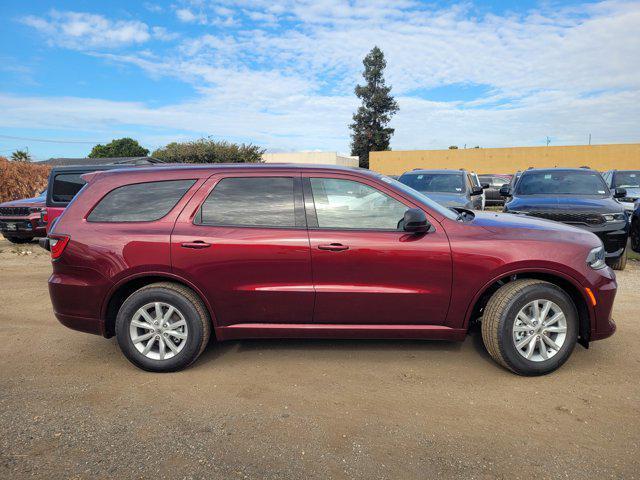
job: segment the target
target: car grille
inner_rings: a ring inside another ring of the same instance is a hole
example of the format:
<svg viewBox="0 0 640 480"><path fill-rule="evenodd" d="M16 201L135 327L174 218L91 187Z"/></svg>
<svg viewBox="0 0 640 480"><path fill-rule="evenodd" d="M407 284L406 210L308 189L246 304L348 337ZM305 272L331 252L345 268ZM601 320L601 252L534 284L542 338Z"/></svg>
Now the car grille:
<svg viewBox="0 0 640 480"><path fill-rule="evenodd" d="M560 212L538 211L531 211L526 213L530 216L533 216L570 224L578 224L591 225L595 226L604 224L605 222L604 216L598 213L586 212L581 212L577 213L573 212Z"/></svg>
<svg viewBox="0 0 640 480"><path fill-rule="evenodd" d="M29 207L0 207L0 215L5 216L27 216L31 213Z"/></svg>

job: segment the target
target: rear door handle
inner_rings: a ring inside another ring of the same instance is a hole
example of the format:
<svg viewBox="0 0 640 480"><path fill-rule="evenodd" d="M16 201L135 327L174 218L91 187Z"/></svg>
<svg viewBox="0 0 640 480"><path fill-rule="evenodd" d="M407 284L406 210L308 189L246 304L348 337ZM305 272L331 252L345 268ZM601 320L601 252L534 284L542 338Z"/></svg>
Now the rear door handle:
<svg viewBox="0 0 640 480"><path fill-rule="evenodd" d="M203 241L197 240L199 241L187 242L180 243L183 248L199 249L209 248L212 245Z"/></svg>
<svg viewBox="0 0 640 480"><path fill-rule="evenodd" d="M333 243L329 244L326 244L320 245L319 244L317 248L321 250L334 251L344 251L349 249L349 247L345 245L338 243Z"/></svg>

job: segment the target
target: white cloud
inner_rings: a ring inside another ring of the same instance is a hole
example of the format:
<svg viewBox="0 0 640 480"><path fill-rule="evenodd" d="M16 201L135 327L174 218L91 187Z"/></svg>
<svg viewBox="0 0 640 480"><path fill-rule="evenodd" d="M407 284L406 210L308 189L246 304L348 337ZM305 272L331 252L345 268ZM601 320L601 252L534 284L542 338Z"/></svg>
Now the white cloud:
<svg viewBox="0 0 640 480"><path fill-rule="evenodd" d="M607 1L557 9L542 8L522 14L480 14L471 3L438 9L413 1L356 0L348 3L331 0L280 1L264 0L228 0L223 3L191 0L171 8L181 22L202 24L206 33L182 40L178 48L165 52L131 50L117 54L92 54L140 68L157 79L170 75L193 86L196 96L192 101L155 108L136 102L118 102L78 98L0 97L0 110L7 112L0 124L7 126L37 126L41 128L121 128L131 124L142 130L154 130L190 132L195 136L205 133L258 142L271 149L348 149L350 116L357 104L352 87L361 80L362 58L376 43L384 50L388 62L387 77L401 108L392 125L397 129L391 145L395 148L445 148L450 144L491 146L540 144L549 134L554 144L582 143L590 132L597 143L638 141L640 114L640 64L636 59L640 46L640 2ZM73 47L77 43L109 45L104 33L92 40L82 25L64 30L59 26L71 23L67 14L59 13L54 31L50 31L55 20L31 17L29 24L49 36L63 32L56 44ZM464 85L477 92L475 99L441 101L428 89ZM146 41L133 36L132 29L161 38L172 33L143 25L127 30L131 47ZM103 19L87 23L117 27L136 22L122 22Z"/></svg>
<svg viewBox="0 0 640 480"><path fill-rule="evenodd" d="M143 5L144 8L153 13L160 13L164 11L164 8L160 5L154 3L148 2L144 2Z"/></svg>
<svg viewBox="0 0 640 480"><path fill-rule="evenodd" d="M150 27L145 23L134 20L111 20L101 15L79 12L63 12L52 10L46 17L26 16L19 20L23 23L33 28L46 38L47 42L51 45L80 50L103 48L123 47L142 44L153 38L161 40L173 40L179 36L163 27Z"/></svg>
<svg viewBox="0 0 640 480"><path fill-rule="evenodd" d="M206 24L208 21L207 15L201 12L195 13L191 10L187 8L180 8L175 11L177 17L181 22L188 23L193 23Z"/></svg>

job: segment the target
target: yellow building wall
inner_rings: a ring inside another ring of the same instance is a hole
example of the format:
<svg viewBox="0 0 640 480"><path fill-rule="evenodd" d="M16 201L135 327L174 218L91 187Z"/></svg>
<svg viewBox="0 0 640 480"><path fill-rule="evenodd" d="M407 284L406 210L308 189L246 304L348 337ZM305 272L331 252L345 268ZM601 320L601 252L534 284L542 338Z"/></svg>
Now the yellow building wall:
<svg viewBox="0 0 640 480"><path fill-rule="evenodd" d="M370 153L370 169L388 175L398 175L415 168L442 169L458 169L462 168L479 173L511 173L531 167L539 168L558 167L575 167L588 166L596 170L603 171L611 169L640 169L640 143L633 144L613 144L582 146L516 147L506 148L493 148L438 150L388 151Z"/></svg>

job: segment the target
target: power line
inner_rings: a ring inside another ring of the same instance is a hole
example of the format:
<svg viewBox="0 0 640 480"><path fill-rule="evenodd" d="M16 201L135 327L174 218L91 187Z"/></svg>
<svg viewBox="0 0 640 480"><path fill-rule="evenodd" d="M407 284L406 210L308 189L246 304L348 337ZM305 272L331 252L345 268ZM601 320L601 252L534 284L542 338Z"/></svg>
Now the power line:
<svg viewBox="0 0 640 480"><path fill-rule="evenodd" d="M25 137L14 136L4 135L0 135L0 138L18 140L24 140L28 141L49 143L66 144L89 144L93 145L101 143L106 143L108 142L92 141L86 141L64 140L58 140L44 139Z"/></svg>

